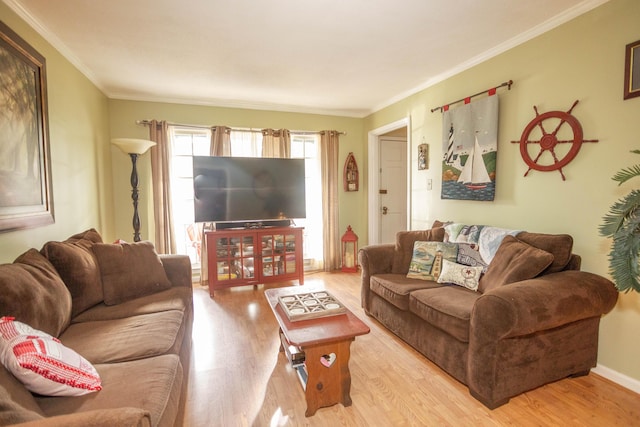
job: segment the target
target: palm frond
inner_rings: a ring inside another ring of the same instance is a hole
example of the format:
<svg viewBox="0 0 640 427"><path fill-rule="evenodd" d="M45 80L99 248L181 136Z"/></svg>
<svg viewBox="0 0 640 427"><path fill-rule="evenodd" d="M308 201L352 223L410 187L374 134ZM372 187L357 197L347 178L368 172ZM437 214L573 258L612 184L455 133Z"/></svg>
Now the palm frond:
<svg viewBox="0 0 640 427"><path fill-rule="evenodd" d="M633 290L640 293L640 190L632 190L628 195L614 203L603 219L603 223L599 226L599 233L604 236L613 238L611 249L609 255L609 267L612 278L618 290L626 292ZM635 177L640 176L640 164L619 171L612 179L620 185ZM631 153L640 154L640 149L630 151Z"/></svg>
<svg viewBox="0 0 640 427"><path fill-rule="evenodd" d="M626 222L640 212L640 190L632 190L628 195L614 203L605 217L603 217L603 224L600 225L599 229L601 236L613 236L619 232Z"/></svg>
<svg viewBox="0 0 640 427"><path fill-rule="evenodd" d="M613 243L609 259L611 272L618 289L625 292L633 289L640 292L640 267L638 263L640 251L640 215L634 215L628 219L621 229L613 236Z"/></svg>
<svg viewBox="0 0 640 427"><path fill-rule="evenodd" d="M618 290L626 292L633 290L640 292L640 267L638 262L640 253L640 233L638 230L640 226L640 218L634 218L628 225L624 227L614 236L611 251L609 255L609 265L611 274Z"/></svg>
<svg viewBox="0 0 640 427"><path fill-rule="evenodd" d="M640 176L640 165L635 165L628 168L620 170L611 178L616 181L621 185L625 182L635 177Z"/></svg>

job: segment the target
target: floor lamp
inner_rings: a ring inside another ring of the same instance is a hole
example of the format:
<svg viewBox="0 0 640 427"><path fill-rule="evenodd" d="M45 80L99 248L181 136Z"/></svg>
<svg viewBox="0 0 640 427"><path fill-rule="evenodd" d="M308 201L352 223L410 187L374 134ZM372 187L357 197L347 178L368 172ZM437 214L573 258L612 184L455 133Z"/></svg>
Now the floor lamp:
<svg viewBox="0 0 640 427"><path fill-rule="evenodd" d="M138 211L138 176L136 164L138 156L143 154L150 148L156 144L155 142L141 139L125 138L118 138L110 140L112 141L110 142L120 148L123 152L131 157L132 165L132 169L130 181L132 189L133 210L133 216L134 242L138 242L141 240L140 231L140 221Z"/></svg>

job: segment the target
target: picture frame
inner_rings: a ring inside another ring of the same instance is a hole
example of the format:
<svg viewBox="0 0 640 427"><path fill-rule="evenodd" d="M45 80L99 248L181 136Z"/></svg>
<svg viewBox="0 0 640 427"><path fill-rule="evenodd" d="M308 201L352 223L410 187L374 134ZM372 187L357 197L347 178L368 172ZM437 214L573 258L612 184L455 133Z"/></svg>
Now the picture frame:
<svg viewBox="0 0 640 427"><path fill-rule="evenodd" d="M624 100L640 96L640 40L633 42L626 45L625 56L625 66L624 89Z"/></svg>
<svg viewBox="0 0 640 427"><path fill-rule="evenodd" d="M429 157L429 148L428 144L424 143L418 146L418 170L424 170L428 169Z"/></svg>
<svg viewBox="0 0 640 427"><path fill-rule="evenodd" d="M53 201L49 141L47 100L46 62L43 56L0 20L0 104L3 110L0 116L0 233L20 229L41 226L54 223Z"/></svg>

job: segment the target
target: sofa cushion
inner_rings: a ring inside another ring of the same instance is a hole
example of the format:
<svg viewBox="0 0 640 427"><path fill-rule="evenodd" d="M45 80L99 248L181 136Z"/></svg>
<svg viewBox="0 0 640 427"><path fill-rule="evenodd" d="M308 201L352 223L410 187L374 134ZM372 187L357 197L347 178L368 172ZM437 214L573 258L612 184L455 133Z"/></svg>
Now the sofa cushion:
<svg viewBox="0 0 640 427"><path fill-rule="evenodd" d="M482 266L470 266L449 261L445 259L443 261L441 273L437 280L438 283L451 283L471 290L476 291L478 287L483 268Z"/></svg>
<svg viewBox="0 0 640 427"><path fill-rule="evenodd" d="M103 409L86 411L48 417L43 420L33 421L21 424L17 427L94 427L105 426L109 427L113 426L124 427L151 427L150 414L141 408L121 407L119 408Z"/></svg>
<svg viewBox="0 0 640 427"><path fill-rule="evenodd" d="M476 301L481 295L478 293L459 286L450 285L431 289L417 290L411 293L409 301L409 310L416 315L426 321L430 324L444 331L462 342L469 342L469 337L470 317L472 309Z"/></svg>
<svg viewBox="0 0 640 427"><path fill-rule="evenodd" d="M414 249L407 277L416 279L437 281L442 268L442 260L445 259L456 263L458 251L458 245L454 243L440 242L430 242L416 241L414 244Z"/></svg>
<svg viewBox="0 0 640 427"><path fill-rule="evenodd" d="M517 235L518 239L530 245L550 253L554 256L553 262L544 272L544 274L552 273L562 271L569 263L571 259L573 242L572 236L565 234L548 234L538 233L522 232Z"/></svg>
<svg viewBox="0 0 640 427"><path fill-rule="evenodd" d="M60 337L61 341L81 354L92 363L112 363L137 359L170 353L179 354L186 328L185 321L185 314L177 310L170 310L161 312L141 315L118 319L98 321L90 321L71 324Z"/></svg>
<svg viewBox="0 0 640 427"><path fill-rule="evenodd" d="M0 364L0 425L7 425L42 419L44 415L35 400L32 394L25 388L23 384L14 377L5 367Z"/></svg>
<svg viewBox="0 0 640 427"><path fill-rule="evenodd" d="M130 407L143 409L150 413L152 426L173 426L177 415L184 374L179 359L176 355L166 355L133 361L110 364L100 364L95 366L103 380L104 388L99 393L76 397L35 397L46 416L51 416L105 409Z"/></svg>
<svg viewBox="0 0 640 427"><path fill-rule="evenodd" d="M0 265L0 316L10 316L34 328L45 332L53 336L58 336L67 326L70 322L71 314L71 295L53 265L39 252L35 249L30 249L15 260L13 264L6 264Z"/></svg>
<svg viewBox="0 0 640 427"><path fill-rule="evenodd" d="M92 250L96 254L103 284L104 299L105 305L113 305L142 296L165 290L171 287L163 266L151 242L144 241L135 243L107 244L96 244L92 246Z"/></svg>
<svg viewBox="0 0 640 427"><path fill-rule="evenodd" d="M140 297L135 299L126 301L120 304L111 306L101 303L85 311L72 319L72 323L103 320L119 319L143 314L147 314L171 310L177 310L183 312L192 307L193 294L191 288L181 287L174 287L167 290Z"/></svg>
<svg viewBox="0 0 640 427"><path fill-rule="evenodd" d="M506 236L499 247L493 260L489 266L486 273L480 280L479 291L483 293L507 284L534 278L543 272L546 268L552 264L554 257L551 253L527 244L512 236Z"/></svg>
<svg viewBox="0 0 640 427"><path fill-rule="evenodd" d="M0 321L0 360L7 369L32 392L42 395L55 396L77 396L101 390L101 383L100 378L92 365L78 353L66 347L58 340L50 335L34 329L27 325L4 316Z"/></svg>
<svg viewBox="0 0 640 427"><path fill-rule="evenodd" d="M442 286L433 281L410 279L402 274L379 274L371 277L370 282L371 291L378 295L401 310L408 310L409 306L409 296L411 292L417 290Z"/></svg>
<svg viewBox="0 0 640 427"><path fill-rule="evenodd" d="M80 232L69 237L66 241L81 240L87 240L93 243L103 243L103 239L99 233L95 228L90 228L90 229Z"/></svg>
<svg viewBox="0 0 640 427"><path fill-rule="evenodd" d="M392 273L397 274L407 274L413 253L414 245L414 241L442 241L445 234L444 228L435 228L435 229L416 231L401 231L397 233L392 266Z"/></svg>
<svg viewBox="0 0 640 427"><path fill-rule="evenodd" d="M91 249L94 244L103 242L96 230L92 229L83 233L77 234L62 242L52 241L45 244L40 251L55 267L71 294L72 300L72 317L103 301L103 293L99 267L96 258Z"/></svg>

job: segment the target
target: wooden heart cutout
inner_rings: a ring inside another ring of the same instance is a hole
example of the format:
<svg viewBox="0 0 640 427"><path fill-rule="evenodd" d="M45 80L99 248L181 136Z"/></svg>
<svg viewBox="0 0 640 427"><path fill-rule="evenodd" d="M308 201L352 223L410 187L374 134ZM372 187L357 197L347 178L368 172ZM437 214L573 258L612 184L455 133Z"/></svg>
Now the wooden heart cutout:
<svg viewBox="0 0 640 427"><path fill-rule="evenodd" d="M332 366L336 359L336 354L334 353L329 353L331 354L326 354L320 357L320 361L324 366L328 368Z"/></svg>

